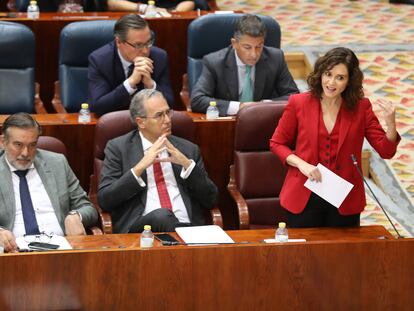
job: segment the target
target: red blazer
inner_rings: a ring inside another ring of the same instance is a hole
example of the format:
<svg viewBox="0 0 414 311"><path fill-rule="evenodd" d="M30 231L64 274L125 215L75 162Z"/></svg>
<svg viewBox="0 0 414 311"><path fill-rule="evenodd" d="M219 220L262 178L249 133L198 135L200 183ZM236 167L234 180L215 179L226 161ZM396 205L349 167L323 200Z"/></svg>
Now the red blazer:
<svg viewBox="0 0 414 311"><path fill-rule="evenodd" d="M351 113L342 106L337 157L334 172L354 185L351 191L342 204L339 209L340 214L349 215L360 213L366 205L363 181L356 169L350 155L354 154L358 161L358 165L361 170L361 155L363 143L365 137L382 158L391 158L395 153L400 137L394 142L389 141L377 118L373 112L370 101L364 97ZM314 165L318 165L318 137L320 101L307 92L290 96L287 106L270 141L270 148L286 165L286 157L293 153L305 161ZM304 209L312 192L303 185L307 179L296 167L289 166L287 174L280 195L281 205L292 213L301 213ZM295 150L291 149L295 146Z"/></svg>

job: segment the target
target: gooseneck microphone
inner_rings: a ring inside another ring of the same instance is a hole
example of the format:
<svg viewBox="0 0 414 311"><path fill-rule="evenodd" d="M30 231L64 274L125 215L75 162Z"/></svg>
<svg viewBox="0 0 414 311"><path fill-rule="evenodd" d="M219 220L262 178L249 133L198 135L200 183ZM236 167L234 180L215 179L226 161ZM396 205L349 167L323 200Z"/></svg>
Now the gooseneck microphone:
<svg viewBox="0 0 414 311"><path fill-rule="evenodd" d="M398 239L404 238L398 231L394 225L390 218L378 199L373 191L365 179L363 175L358 166L358 163L356 158L354 154L351 154L351 158L356 169L363 180L363 181L370 191L374 198L377 203L380 207L387 218L392 227L397 234L398 235Z"/></svg>

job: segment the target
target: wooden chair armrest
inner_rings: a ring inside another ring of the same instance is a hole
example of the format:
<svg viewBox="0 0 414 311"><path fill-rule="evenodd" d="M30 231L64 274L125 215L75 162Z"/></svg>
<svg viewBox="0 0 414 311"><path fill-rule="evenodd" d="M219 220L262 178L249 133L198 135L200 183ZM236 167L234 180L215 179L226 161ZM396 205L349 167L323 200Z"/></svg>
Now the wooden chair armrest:
<svg viewBox="0 0 414 311"><path fill-rule="evenodd" d="M94 235L103 235L103 233L101 229L95 226L92 227L87 230L88 235L89 234Z"/></svg>
<svg viewBox="0 0 414 311"><path fill-rule="evenodd" d="M52 100L52 105L56 113L67 113L67 112L63 105L61 101L60 90L60 81L55 81L54 84L54 96Z"/></svg>
<svg viewBox="0 0 414 311"><path fill-rule="evenodd" d="M180 92L180 94L181 100L185 107L187 111L191 112L191 102L188 85L188 76L187 74L183 74L182 83L182 88Z"/></svg>
<svg viewBox="0 0 414 311"><path fill-rule="evenodd" d="M242 230L249 229L249 213L247 204L240 192L238 191L235 180L234 165L230 165L230 179L227 188L231 196L236 203L239 219L239 229Z"/></svg>
<svg viewBox="0 0 414 311"><path fill-rule="evenodd" d="M222 216L220 210L216 207L210 210L211 223L220 227L223 228L223 221Z"/></svg>
<svg viewBox="0 0 414 311"><path fill-rule="evenodd" d="M46 114L48 113L40 97L40 84L36 82L35 85L35 95L34 104L35 112L38 114Z"/></svg>
<svg viewBox="0 0 414 311"><path fill-rule="evenodd" d="M209 6L211 11L216 11L220 10L216 2L216 0L207 0Z"/></svg>
<svg viewBox="0 0 414 311"><path fill-rule="evenodd" d="M110 213L103 211L100 207L97 198L97 185L96 176L92 174L90 177L89 198L92 203L97 211L99 216L99 221L101 226L101 230L102 230L104 234L112 234L113 230L112 229L112 221Z"/></svg>

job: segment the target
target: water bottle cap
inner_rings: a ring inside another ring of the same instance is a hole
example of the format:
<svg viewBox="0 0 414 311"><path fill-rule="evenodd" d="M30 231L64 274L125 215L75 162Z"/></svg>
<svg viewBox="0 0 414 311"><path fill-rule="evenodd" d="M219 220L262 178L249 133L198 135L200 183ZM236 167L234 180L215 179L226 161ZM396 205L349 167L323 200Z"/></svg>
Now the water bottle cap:
<svg viewBox="0 0 414 311"><path fill-rule="evenodd" d="M278 227L281 228L286 228L286 223L284 222L279 222Z"/></svg>
<svg viewBox="0 0 414 311"><path fill-rule="evenodd" d="M150 0L149 2L148 0L148 5L155 5L155 1Z"/></svg>
<svg viewBox="0 0 414 311"><path fill-rule="evenodd" d="M144 230L151 230L151 225L145 225L144 228Z"/></svg>
<svg viewBox="0 0 414 311"><path fill-rule="evenodd" d="M33 0L31 1L30 2L31 5L37 4L37 1Z"/></svg>
<svg viewBox="0 0 414 311"><path fill-rule="evenodd" d="M88 109L89 107L88 103L82 103L81 106L82 109Z"/></svg>
<svg viewBox="0 0 414 311"><path fill-rule="evenodd" d="M210 106L216 106L216 104L217 106L216 101L210 101Z"/></svg>

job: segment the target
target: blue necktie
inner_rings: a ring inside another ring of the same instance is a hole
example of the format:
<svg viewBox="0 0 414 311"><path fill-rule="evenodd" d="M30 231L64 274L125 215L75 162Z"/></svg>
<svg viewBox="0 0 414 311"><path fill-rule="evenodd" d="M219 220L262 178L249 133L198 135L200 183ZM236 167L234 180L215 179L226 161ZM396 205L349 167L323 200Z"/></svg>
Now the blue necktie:
<svg viewBox="0 0 414 311"><path fill-rule="evenodd" d="M251 77L251 66L249 65L245 65L245 78L243 86L242 93L239 100L241 101L239 102L252 102L253 100L253 87Z"/></svg>
<svg viewBox="0 0 414 311"><path fill-rule="evenodd" d="M18 176L20 180L19 184L20 196L21 203L24 222L25 226L26 234L32 235L35 234L40 234L31 198L26 177L28 170L18 170L13 172Z"/></svg>

